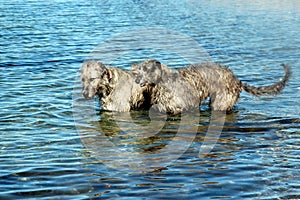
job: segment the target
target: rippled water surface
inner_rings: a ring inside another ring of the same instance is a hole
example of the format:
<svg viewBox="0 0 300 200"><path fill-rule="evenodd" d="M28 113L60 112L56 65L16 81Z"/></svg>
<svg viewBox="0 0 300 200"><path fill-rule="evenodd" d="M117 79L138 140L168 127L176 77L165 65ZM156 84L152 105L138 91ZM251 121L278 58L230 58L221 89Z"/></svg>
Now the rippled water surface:
<svg viewBox="0 0 300 200"><path fill-rule="evenodd" d="M213 0L137 1L71 1L22 1L0 1L0 199L20 199L24 198L45 199L216 199L300 199L300 119L299 115L300 81L300 4L297 0L249 1ZM102 108L96 100L84 101L80 96L80 83L78 79L78 71L85 59L94 56L107 64L113 64L122 68L129 68L131 64L149 58L155 58L172 67L178 67L196 61L210 60L229 66L240 79L256 86L273 83L282 77L283 71L280 64L285 63L291 67L293 75L283 93L277 96L254 98L244 92L233 112L226 114L222 133L212 151L203 156L197 157L210 126L212 115L205 104L198 115L163 117L151 121L147 112L135 112L130 115L98 111ZM162 126L159 132L150 128Z"/></svg>

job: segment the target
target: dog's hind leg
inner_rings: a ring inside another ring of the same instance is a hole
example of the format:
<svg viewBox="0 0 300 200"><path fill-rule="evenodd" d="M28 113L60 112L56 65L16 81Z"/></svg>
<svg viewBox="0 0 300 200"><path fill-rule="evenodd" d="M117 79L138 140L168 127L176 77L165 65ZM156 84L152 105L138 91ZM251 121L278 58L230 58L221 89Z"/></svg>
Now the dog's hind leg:
<svg viewBox="0 0 300 200"><path fill-rule="evenodd" d="M234 94L222 92L223 93L216 92L210 95L210 106L211 110L218 111L228 111L232 110L233 107L236 103L238 101L239 95L235 94L234 96Z"/></svg>

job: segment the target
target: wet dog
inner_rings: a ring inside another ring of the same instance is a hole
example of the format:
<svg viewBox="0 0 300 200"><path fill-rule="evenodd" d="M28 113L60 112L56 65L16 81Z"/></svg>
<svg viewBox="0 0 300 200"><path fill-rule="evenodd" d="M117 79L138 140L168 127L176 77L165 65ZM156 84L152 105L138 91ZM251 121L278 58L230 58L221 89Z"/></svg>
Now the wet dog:
<svg viewBox="0 0 300 200"><path fill-rule="evenodd" d="M135 81L135 77L132 71L128 70L129 71L124 70L114 67L106 67L103 63L95 61L87 61L82 65L81 69L82 93L83 97L87 99L93 98L94 96L98 96L100 100L102 109L105 110L121 112L127 112L133 110L145 110L149 109L151 97L147 96L152 93L148 91L150 87L140 87Z"/></svg>
<svg viewBox="0 0 300 200"><path fill-rule="evenodd" d="M133 70L136 76L136 83L143 87L152 86L151 95L151 102L152 108L160 112L171 114L176 114L193 109L194 108L199 109L199 105L201 96L196 87L192 84L184 77L179 74L178 71L173 70L155 60L147 60L140 65L142 66L134 66Z"/></svg>
<svg viewBox="0 0 300 200"><path fill-rule="evenodd" d="M212 110L223 111L230 111L237 102L243 90L255 96L270 95L275 95L281 92L289 79L291 73L289 67L283 65L285 72L285 74L281 81L268 86L258 87L251 86L246 83L241 82L228 67L225 67L215 63L209 63L197 64L175 70L173 70L162 64L156 60L146 60L138 66L134 66L133 70L136 75L136 83L143 87L151 86L157 88L156 90L151 90L151 105L157 104L159 111L174 114L179 113L181 111L190 109L200 104L204 99L210 98L210 107Z"/></svg>

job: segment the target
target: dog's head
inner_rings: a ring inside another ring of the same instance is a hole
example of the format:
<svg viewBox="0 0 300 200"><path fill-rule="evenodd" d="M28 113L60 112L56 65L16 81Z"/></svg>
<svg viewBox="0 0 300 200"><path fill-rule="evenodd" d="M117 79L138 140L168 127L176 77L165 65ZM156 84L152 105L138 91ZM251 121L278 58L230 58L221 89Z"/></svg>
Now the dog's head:
<svg viewBox="0 0 300 200"><path fill-rule="evenodd" d="M141 86L142 87L143 87L150 84L151 85L155 85L162 81L162 77L164 70L163 71L163 66L159 61L155 60L147 60L145 61L139 65L134 65L133 67L133 71L136 77L135 82Z"/></svg>
<svg viewBox="0 0 300 200"><path fill-rule="evenodd" d="M84 98L88 99L92 98L97 94L101 95L102 88L106 88L109 83L110 77L110 73L106 66L100 62L92 61L87 61L89 62L85 62L81 68L81 72L82 90L82 94Z"/></svg>

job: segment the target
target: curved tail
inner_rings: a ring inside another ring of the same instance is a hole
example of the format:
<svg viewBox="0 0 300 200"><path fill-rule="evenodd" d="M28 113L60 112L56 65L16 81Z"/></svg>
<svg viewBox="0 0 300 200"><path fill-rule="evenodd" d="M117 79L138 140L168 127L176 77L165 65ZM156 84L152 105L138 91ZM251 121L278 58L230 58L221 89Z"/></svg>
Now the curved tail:
<svg viewBox="0 0 300 200"><path fill-rule="evenodd" d="M283 89L288 81L291 75L291 71L289 67L287 65L283 64L282 66L283 66L285 73L285 74L281 81L278 82L268 86L257 87L251 86L246 83L242 83L242 87L245 91L254 96L260 96L275 95L280 94Z"/></svg>

